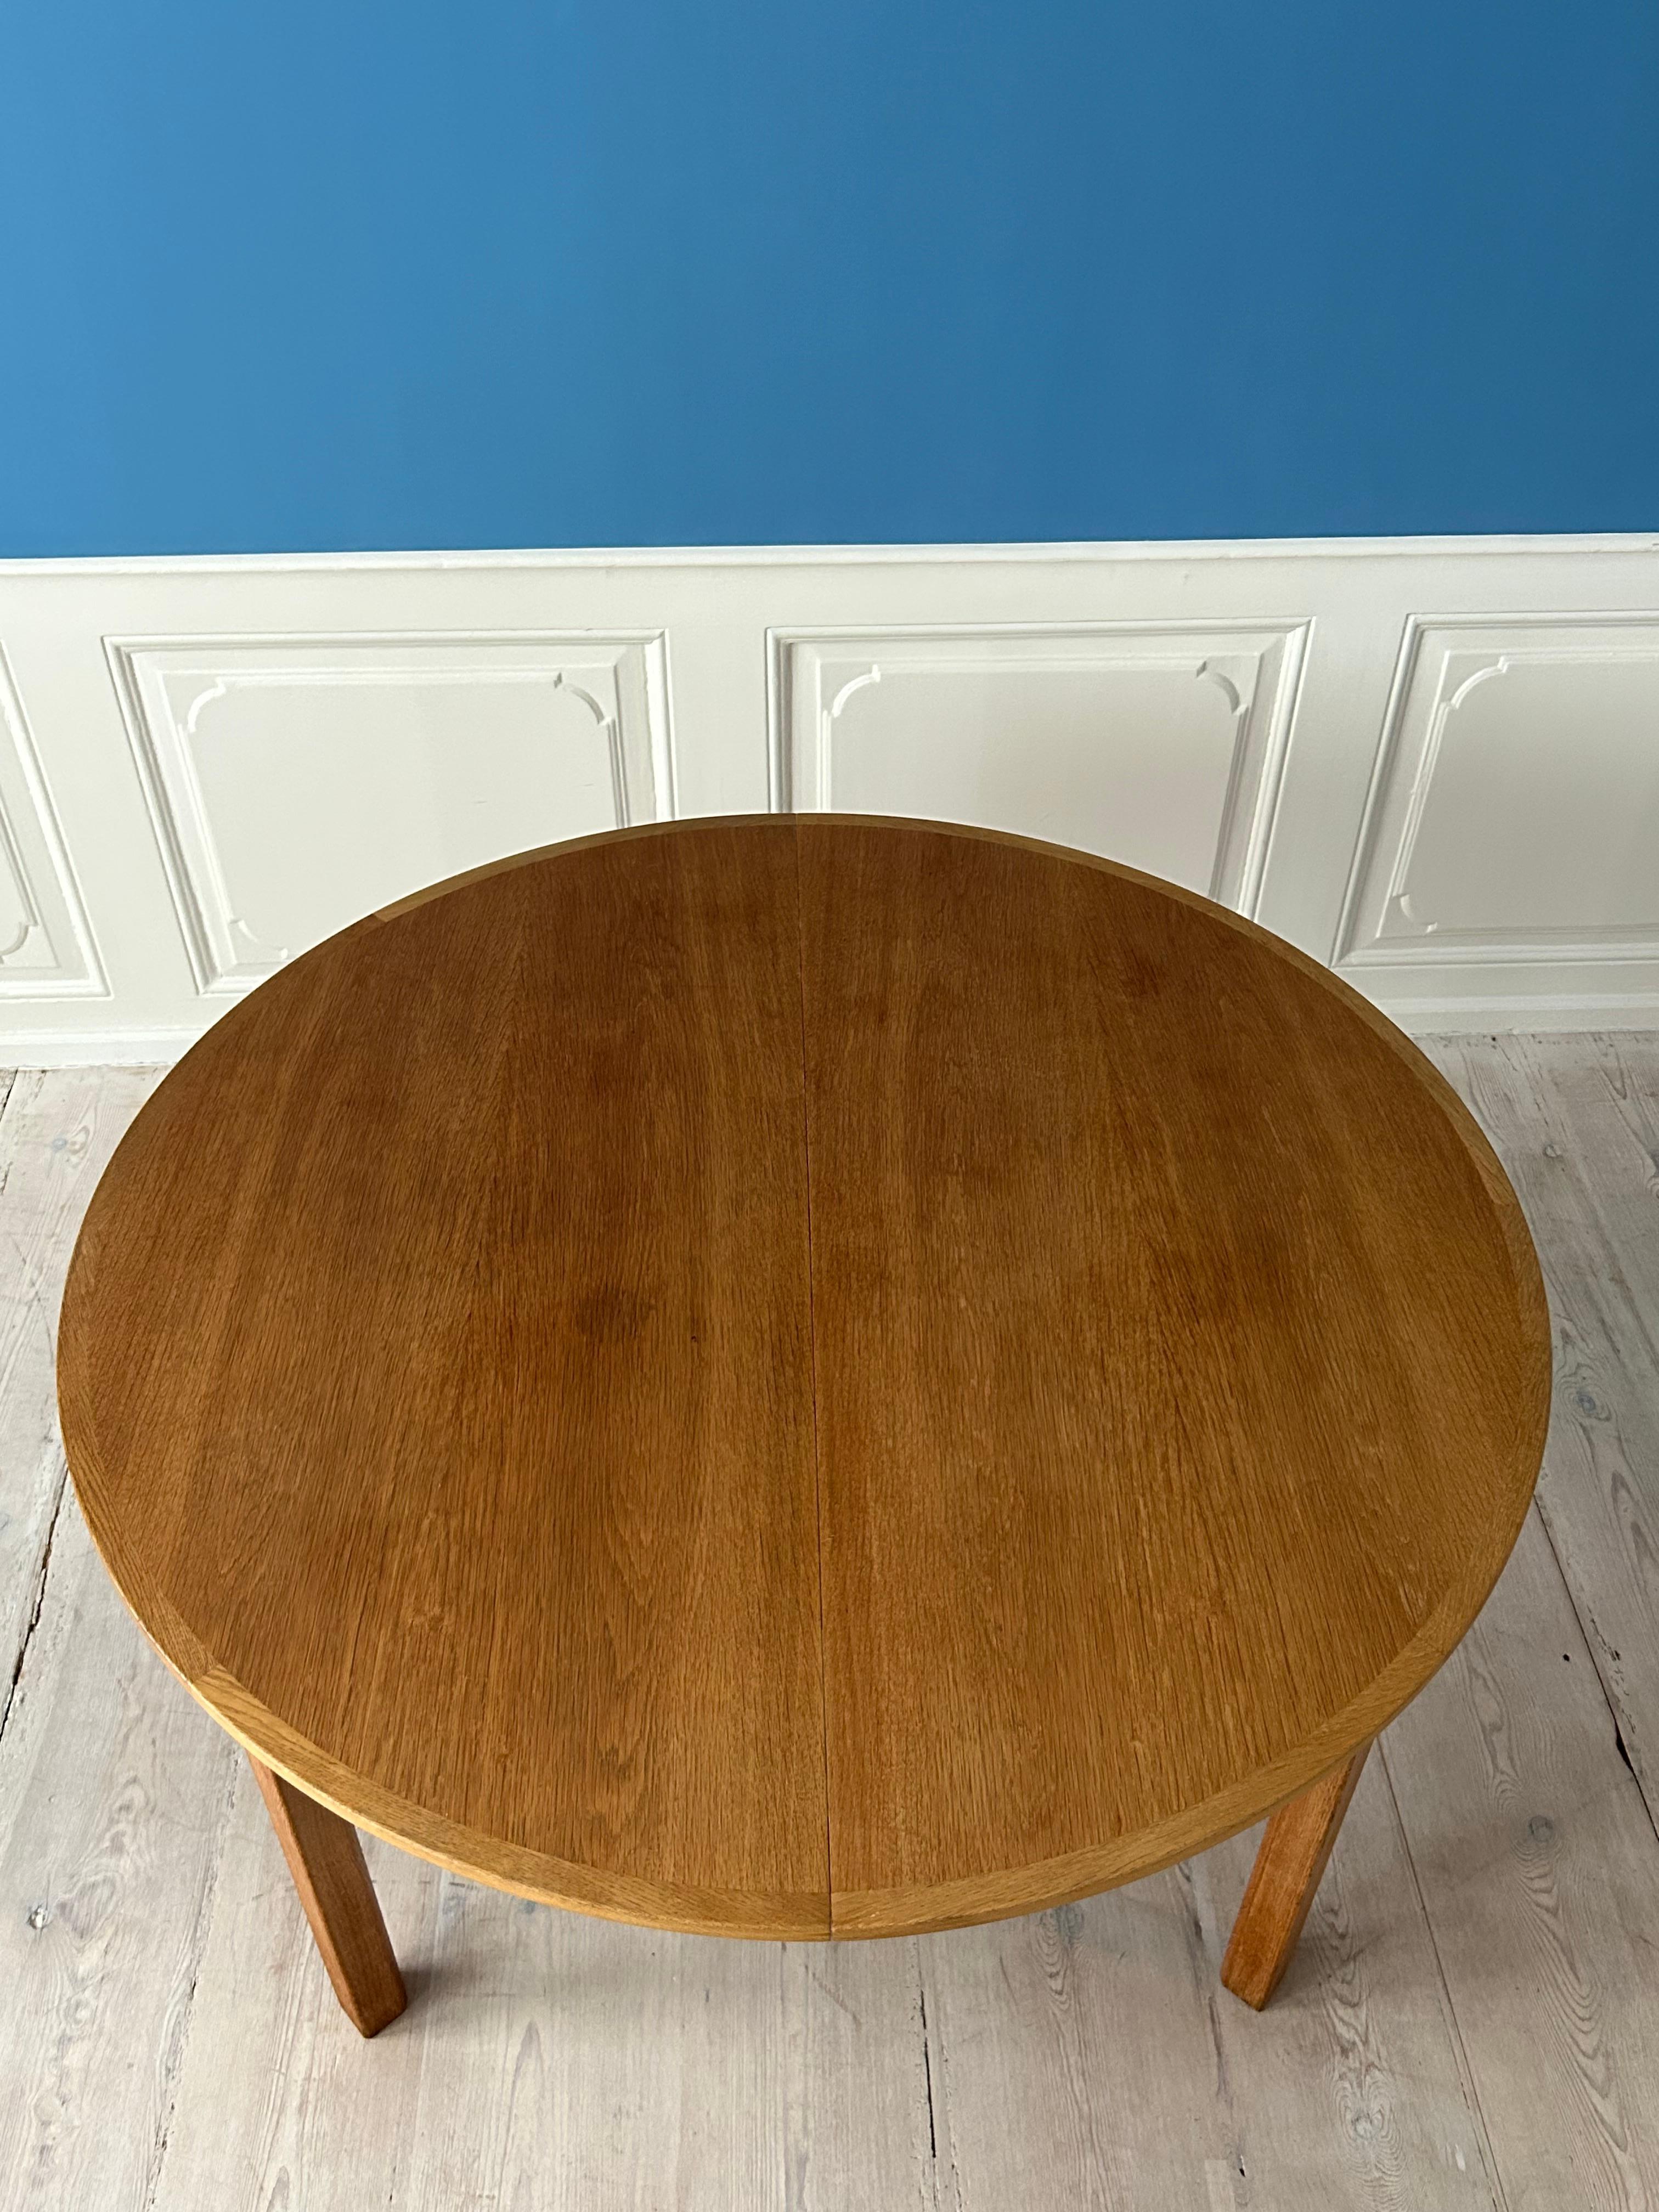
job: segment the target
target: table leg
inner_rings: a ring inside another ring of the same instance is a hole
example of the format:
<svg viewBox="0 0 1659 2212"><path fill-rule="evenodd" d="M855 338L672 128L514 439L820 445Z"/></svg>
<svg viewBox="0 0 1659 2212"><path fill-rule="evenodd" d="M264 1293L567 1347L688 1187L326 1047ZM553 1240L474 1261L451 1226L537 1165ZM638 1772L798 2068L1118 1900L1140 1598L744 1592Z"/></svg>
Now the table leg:
<svg viewBox="0 0 1659 2212"><path fill-rule="evenodd" d="M362 2035L371 2038L401 2014L407 2003L404 1986L383 1921L355 1827L250 1755L250 1764L260 1788L321 1956L340 2003Z"/></svg>
<svg viewBox="0 0 1659 2212"><path fill-rule="evenodd" d="M1226 1987L1255 2009L1264 2008L1288 1966L1371 1745L1362 1745L1340 1768L1279 1809L1268 1821L1224 1959L1220 1978Z"/></svg>

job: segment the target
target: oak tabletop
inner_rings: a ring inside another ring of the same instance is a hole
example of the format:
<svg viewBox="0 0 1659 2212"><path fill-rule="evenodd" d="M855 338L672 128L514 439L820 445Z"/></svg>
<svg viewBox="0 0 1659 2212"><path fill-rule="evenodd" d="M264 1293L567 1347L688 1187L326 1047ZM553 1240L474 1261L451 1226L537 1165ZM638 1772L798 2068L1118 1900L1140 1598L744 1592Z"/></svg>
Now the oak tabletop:
<svg viewBox="0 0 1659 2212"><path fill-rule="evenodd" d="M1541 1454L1550 1383L1547 1310L1522 1212L1477 1125L1415 1047L1315 962L1206 900L1093 858L987 832L854 817L769 816L653 826L520 856L372 915L287 967L222 1018L153 1094L99 1186L76 1251L60 1324L59 1397L68 1458L91 1531L124 1596L173 1668L257 1758L358 1824L484 1881L580 1909L668 1927L791 1939L901 1934L1036 1909L1146 1874L1248 1825L1333 1770L1419 1691L1472 1622L1519 1532Z"/></svg>

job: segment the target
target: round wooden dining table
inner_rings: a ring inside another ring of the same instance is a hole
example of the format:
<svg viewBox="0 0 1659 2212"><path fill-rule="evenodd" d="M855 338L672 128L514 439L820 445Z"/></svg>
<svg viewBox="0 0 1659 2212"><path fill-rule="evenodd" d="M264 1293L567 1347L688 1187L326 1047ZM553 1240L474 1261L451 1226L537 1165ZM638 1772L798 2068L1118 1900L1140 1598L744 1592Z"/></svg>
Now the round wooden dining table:
<svg viewBox="0 0 1659 2212"><path fill-rule="evenodd" d="M1286 1965L1371 1740L1432 1675L1474 1620L1516 1538L1540 1463L1550 1383L1547 1307L1521 1209L1472 1116L1409 1041L1316 962L1208 900L1097 858L1007 836L906 820L773 815L634 829L511 859L366 917L252 991L160 1084L101 1180L76 1248L60 1324L59 1399L69 1466L108 1571L166 1662L250 1755L337 1993L365 2034L405 2001L356 1830L526 1897L652 1926L790 1941L908 1935L1029 1912L1137 1879L1271 1815L1222 1970L1228 1986L1260 2006Z"/></svg>

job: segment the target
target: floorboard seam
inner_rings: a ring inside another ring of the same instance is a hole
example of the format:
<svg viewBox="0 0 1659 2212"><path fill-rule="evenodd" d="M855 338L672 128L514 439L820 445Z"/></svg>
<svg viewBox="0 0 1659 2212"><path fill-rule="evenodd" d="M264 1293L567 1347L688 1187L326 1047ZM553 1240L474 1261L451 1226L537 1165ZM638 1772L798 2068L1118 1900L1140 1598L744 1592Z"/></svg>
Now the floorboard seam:
<svg viewBox="0 0 1659 2212"><path fill-rule="evenodd" d="M1391 1772L1385 1738L1378 1737L1376 1747L1378 1761L1387 1784L1389 1802L1410 1879L1412 1889L1434 1962L1445 2017L1452 2040L1455 2067L1466 2103L1476 2131L1477 2146L1498 2212L1510 2212L1510 2202L1468 2053L1437 1941L1420 1882Z"/></svg>
<svg viewBox="0 0 1659 2212"><path fill-rule="evenodd" d="M931 2052L934 2034L928 2020L926 1996L926 1970L921 1943L913 1939L915 1965L918 2013L921 2025L925 2089L929 2133L928 2192L934 2212L947 2203L951 2212L959 2212L961 2199L953 2149L949 2135L947 2118L948 2191L941 2188L941 2166L939 2150L939 2108L945 2101L944 2053L941 2043L937 2105Z"/></svg>
<svg viewBox="0 0 1659 2212"><path fill-rule="evenodd" d="M1507 1055L1499 1047L1492 1056L1513 1075L1523 1102L1516 1120L1525 1125L1526 1138L1516 1138L1512 1121L1506 1134L1500 1132L1497 1118L1481 1124L1519 1196L1519 1182L1507 1157L1526 1141L1546 1152L1560 1150L1559 1166L1569 1180L1576 1209L1586 1217L1600 1243L1600 1261L1608 1280L1621 1291L1641 1340L1659 1365L1659 1337L1650 1328L1643 1304L1622 1269L1594 1181L1580 1166L1569 1102L1553 1091L1549 1072L1530 1037L1521 1037ZM1659 1841L1659 1808L1627 1745L1620 1721L1621 1696L1603 1664L1603 1654L1612 1649L1585 1600L1581 1600L1554 1529L1540 1475L1534 1502L1547 1543L1613 1723L1616 1744L1634 1779L1647 1816ZM1557 1289L1559 1267L1547 1238L1533 1231L1528 1214L1528 1228L1538 1252L1551 1311L1552 1344L1555 1349L1557 1317L1571 1309L1565 1285ZM1567 1139L1565 1149L1556 1146L1557 1131ZM1466 1073L1473 1055L1464 1054Z"/></svg>
<svg viewBox="0 0 1659 2212"><path fill-rule="evenodd" d="M931 2060L924 1986L920 1990L920 2012L926 2094L929 2129L929 2145L930 2159L937 2163L937 2135L932 2078Z"/></svg>
<svg viewBox="0 0 1659 2212"><path fill-rule="evenodd" d="M1578 1137L1569 1102L1556 1094L1546 1103L1546 1091L1552 1089L1549 1072L1535 1053L1527 1053L1523 1039L1515 1070L1532 1116L1532 1133L1541 1147L1556 1145L1556 1127L1566 1136L1568 1148L1558 1164L1567 1169L1577 1198L1583 1202L1599 1243L1598 1265L1609 1280L1623 1292L1633 1324L1656 1364L1659 1364L1659 1339L1644 1302L1633 1288L1624 1269L1595 1180L1581 1166Z"/></svg>
<svg viewBox="0 0 1659 2212"><path fill-rule="evenodd" d="M12 1069L0 1070L0 1123L3 1123L5 1111L15 1088L19 1071ZM0 1162L0 1196L3 1195L5 1187L9 1179L13 1160L9 1158Z"/></svg>
<svg viewBox="0 0 1659 2212"><path fill-rule="evenodd" d="M3 1741L30 1646L41 1617L58 1522L63 1510L68 1480L66 1465L60 1467L45 1537L34 1574L30 1604L7 1685L3 1706L0 1706L0 1741Z"/></svg>
<svg viewBox="0 0 1659 2212"><path fill-rule="evenodd" d="M1547 1509L1541 1497L1535 1500L1538 1514L1552 1557L1583 1640L1613 1729L1615 1747L1631 1774L1656 1838L1659 1844L1659 1811L1649 1793L1648 1786L1631 1753L1620 1723L1620 1698L1603 1668L1601 1656L1608 1644L1587 1605L1581 1605L1556 1539Z"/></svg>
<svg viewBox="0 0 1659 2212"><path fill-rule="evenodd" d="M165 2104L158 2119L145 2180L141 2212L156 2212L167 2155L170 2147L183 2080L189 2033L201 1972L204 1960L237 1793L246 1769L238 1758L230 1764L228 1786L221 1797L214 1849L196 1918L187 1984L164 2051L163 2073Z"/></svg>

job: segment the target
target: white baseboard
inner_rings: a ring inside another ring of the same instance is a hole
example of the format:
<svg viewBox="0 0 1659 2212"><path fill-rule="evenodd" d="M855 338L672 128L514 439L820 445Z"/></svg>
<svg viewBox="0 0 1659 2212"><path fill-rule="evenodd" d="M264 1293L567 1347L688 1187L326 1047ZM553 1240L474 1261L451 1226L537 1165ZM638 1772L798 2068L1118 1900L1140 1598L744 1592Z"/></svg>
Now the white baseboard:
<svg viewBox="0 0 1659 2212"><path fill-rule="evenodd" d="M1544 1009L1534 1018L1517 1018L1511 1002L1470 1002L1462 1006L1425 1003L1405 1020L1397 1010L1389 1016L1409 1035L1420 1041L1437 1036L1646 1032L1659 1029L1659 1003L1610 1001L1574 1003ZM177 1062L203 1033L161 1029L147 1030L21 1031L0 1034L0 1063L8 1070L66 1070L101 1067L170 1067Z"/></svg>
<svg viewBox="0 0 1659 2212"><path fill-rule="evenodd" d="M1424 998L1404 1001L1376 1001L1392 1021L1414 1038L1437 1035L1487 1035L1644 1031L1659 1029L1659 994L1626 996L1539 996L1525 998Z"/></svg>
<svg viewBox="0 0 1659 2212"><path fill-rule="evenodd" d="M1650 1031L1659 1028L1659 998L1609 998L1519 1001L1512 1000L1421 1000L1384 1006L1382 1010L1407 1033L1419 1039L1433 1036ZM156 1027L149 1029L0 1030L0 1064L9 1069L66 1069L101 1066L171 1066L199 1039L205 1030Z"/></svg>
<svg viewBox="0 0 1659 2212"><path fill-rule="evenodd" d="M1659 1026L1659 855L1640 829L1659 817L1659 537L1637 536L999 546L688 549L0 562L0 1063L42 1066L169 1060L262 975L356 915L495 855L627 821L813 806L981 821L1108 853L1219 895L1330 963L1413 1031Z"/></svg>
<svg viewBox="0 0 1659 2212"><path fill-rule="evenodd" d="M0 1028L0 1063L12 1069L50 1069L88 1066L147 1066L173 1065L204 1032L203 1029L153 1028L14 1029L8 1025Z"/></svg>

